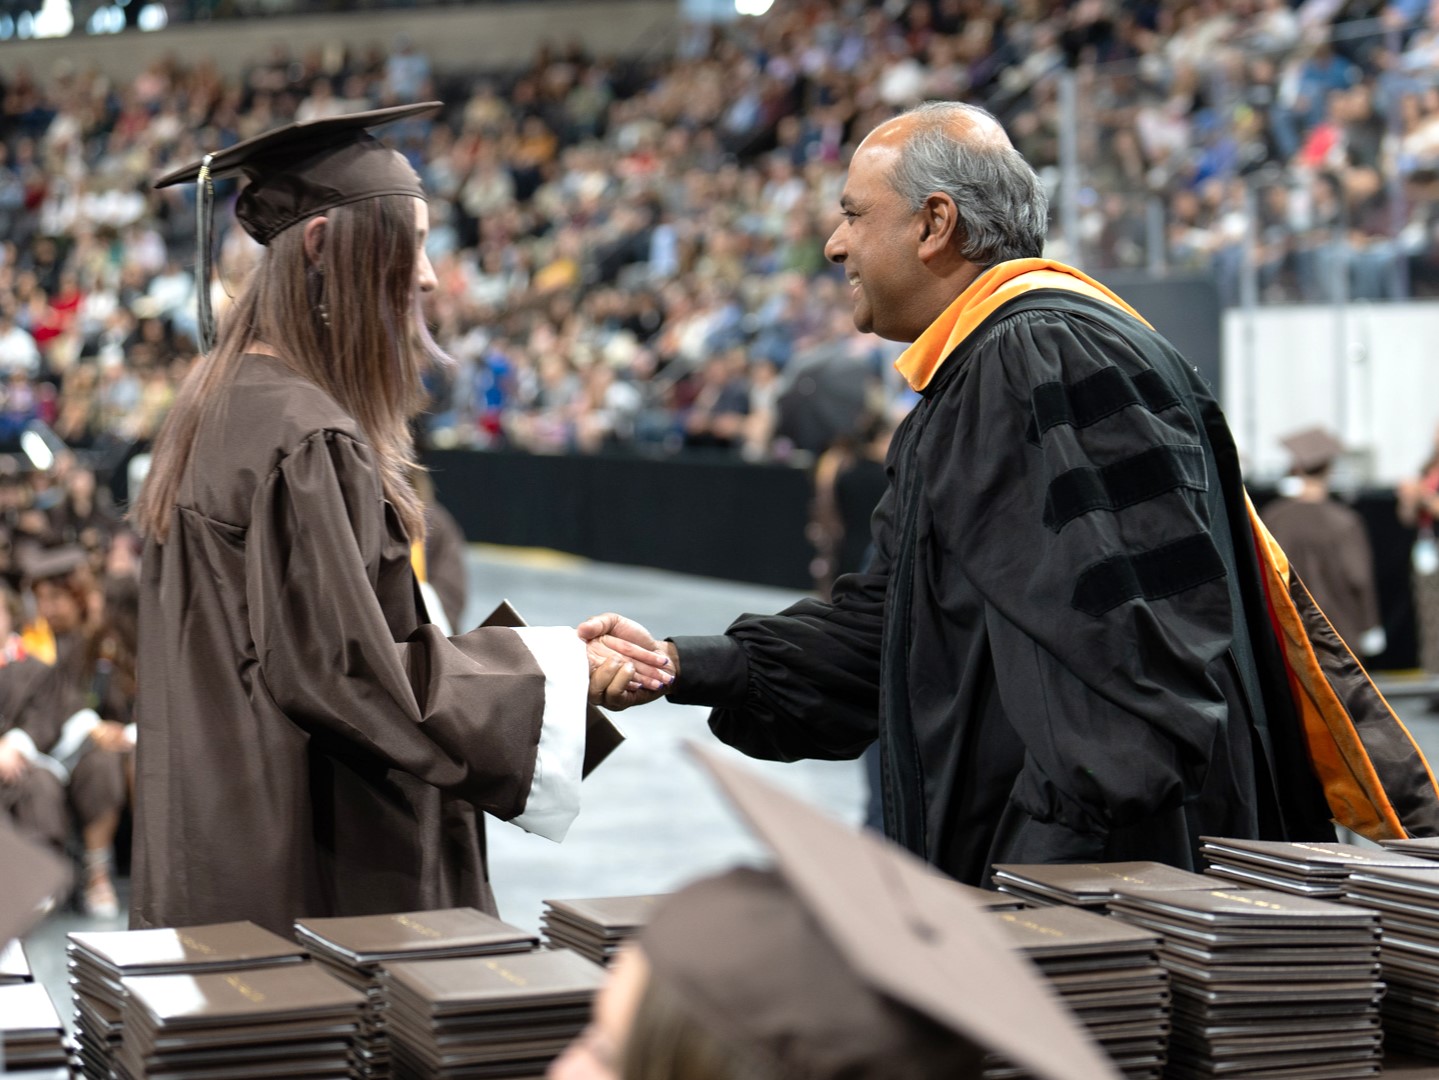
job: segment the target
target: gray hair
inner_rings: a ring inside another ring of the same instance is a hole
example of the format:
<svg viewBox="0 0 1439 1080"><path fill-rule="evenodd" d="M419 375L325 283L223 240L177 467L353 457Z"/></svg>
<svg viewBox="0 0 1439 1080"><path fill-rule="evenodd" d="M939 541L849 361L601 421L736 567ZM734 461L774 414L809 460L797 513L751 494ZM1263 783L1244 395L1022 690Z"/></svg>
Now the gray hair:
<svg viewBox="0 0 1439 1080"><path fill-rule="evenodd" d="M913 211L920 211L929 195L938 192L952 197L957 208L960 254L967 260L984 268L1011 259L1040 257L1047 229L1048 198L1039 177L1018 151L1001 136L969 138L957 133L975 123L998 127L996 119L984 109L963 103L931 101L907 111L903 116L916 118L915 129L901 148L889 180Z"/></svg>

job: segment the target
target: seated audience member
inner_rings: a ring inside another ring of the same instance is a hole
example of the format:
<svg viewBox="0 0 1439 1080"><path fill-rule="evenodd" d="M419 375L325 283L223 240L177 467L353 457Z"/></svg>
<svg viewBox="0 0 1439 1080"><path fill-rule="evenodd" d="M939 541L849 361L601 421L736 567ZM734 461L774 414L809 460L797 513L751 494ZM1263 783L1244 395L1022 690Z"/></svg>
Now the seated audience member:
<svg viewBox="0 0 1439 1080"><path fill-rule="evenodd" d="M97 488L95 473L90 469L73 464L65 475L59 500L49 511L52 535L65 544L80 544L88 551L102 553L107 550L111 536L120 523L119 517L114 511L108 490Z"/></svg>
<svg viewBox="0 0 1439 1080"><path fill-rule="evenodd" d="M746 360L742 349L733 349L707 360L698 378L699 388L685 422L686 429L685 444L690 447L709 448L730 448L743 441L746 419L750 413L749 387Z"/></svg>
<svg viewBox="0 0 1439 1080"><path fill-rule="evenodd" d="M108 919L118 915L118 904L110 874L114 841L128 796L125 756L134 742L127 730L134 696L134 647L138 589L133 579L114 579L102 595L84 569L85 553L77 548L63 548L31 557L29 571L39 616L53 633L56 662L40 672L13 664L0 669L0 701L9 707L5 715L13 726L5 738L14 740L31 765L48 771L65 785L68 804L78 825L84 849L84 908L89 914ZM58 845L63 847L66 827L62 825Z"/></svg>
<svg viewBox="0 0 1439 1080"><path fill-rule="evenodd" d="M94 617L93 606L98 600L85 551L74 544L46 549L27 542L17 552L17 559L32 608L32 617L20 632L29 653L47 664L55 664L79 647L86 625Z"/></svg>
<svg viewBox="0 0 1439 1080"><path fill-rule="evenodd" d="M0 819L8 819L20 833L63 854L69 832L63 770L38 751L28 731L15 722L24 705L51 668L28 654L17 630L22 618L19 598L13 590L0 585Z"/></svg>
<svg viewBox="0 0 1439 1080"><path fill-rule="evenodd" d="M1036 1080L1095 1080L1120 1076L1025 958L1004 945L998 925L965 891L886 840L849 830L717 756L702 758L777 858L774 870L736 869L692 884L665 900L634 943L623 949L594 1005L592 1023L549 1070L550 1080L976 1080L985 1075L990 1052L1012 1060Z"/></svg>

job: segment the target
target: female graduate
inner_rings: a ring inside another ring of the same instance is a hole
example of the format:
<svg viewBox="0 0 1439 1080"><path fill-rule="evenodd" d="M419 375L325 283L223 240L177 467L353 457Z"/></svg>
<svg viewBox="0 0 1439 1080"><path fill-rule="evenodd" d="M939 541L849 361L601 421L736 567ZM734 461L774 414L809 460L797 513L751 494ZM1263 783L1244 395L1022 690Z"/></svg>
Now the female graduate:
<svg viewBox="0 0 1439 1080"><path fill-rule="evenodd" d="M423 537L423 506L405 477L414 457L407 423L420 404L422 366L439 356L419 315L418 294L436 285L424 246L429 217L419 179L404 158L369 135L367 128L436 109L432 103L302 123L257 137L159 179L157 186L197 180L204 223L211 180L242 173L249 181L235 205L238 221L266 250L180 394L159 439L135 516L146 538L141 577L137 815L132 926L154 928L247 919L288 935L295 917L368 914L464 906L495 910L485 871L482 811L559 841L577 811L586 697L611 684L660 685L662 658L644 648L624 655L584 645L571 628L485 628L448 639L426 619L411 562L411 545Z"/></svg>

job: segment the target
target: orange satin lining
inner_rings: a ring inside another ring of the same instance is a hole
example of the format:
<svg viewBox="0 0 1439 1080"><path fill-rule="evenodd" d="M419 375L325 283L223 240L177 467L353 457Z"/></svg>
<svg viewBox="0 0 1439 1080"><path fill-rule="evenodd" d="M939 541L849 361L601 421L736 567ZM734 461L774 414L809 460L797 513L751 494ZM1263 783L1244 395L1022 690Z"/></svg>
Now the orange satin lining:
<svg viewBox="0 0 1439 1080"><path fill-rule="evenodd" d="M1110 289L1076 269L1055 261L1043 259L1022 259L1004 262L988 270L973 282L896 361L895 366L914 390L922 391L956 347L999 307L1025 292L1041 289L1063 289L1113 304L1148 326L1147 321Z"/></svg>

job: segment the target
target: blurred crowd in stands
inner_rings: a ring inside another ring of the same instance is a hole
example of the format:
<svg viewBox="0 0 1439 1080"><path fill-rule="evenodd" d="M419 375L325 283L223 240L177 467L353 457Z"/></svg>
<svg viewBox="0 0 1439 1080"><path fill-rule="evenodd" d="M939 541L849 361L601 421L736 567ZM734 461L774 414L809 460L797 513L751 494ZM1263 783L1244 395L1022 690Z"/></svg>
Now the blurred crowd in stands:
<svg viewBox="0 0 1439 1080"><path fill-rule="evenodd" d="M0 441L38 416L72 446L142 441L153 434L194 354L194 188L149 189L163 168L290 121L436 96L447 104L442 116L397 124L387 135L415 161L431 194L431 253L441 282L427 312L455 366L435 374L423 435L434 446L594 452L617 446L722 450L759 460L815 451L909 403L888 367L896 348L853 333L842 278L823 259L850 148L881 119L924 98L966 98L996 111L1049 185L1056 212L1050 253L1098 273L1122 268L1213 275L1227 304L1439 295L1439 5L1419 0L1081 0L1060 5L1028 0L784 0L765 17L687 30L662 56L621 62L586 55L580 46L547 48L512 72L437 71L414 44L293 56L281 45L233 81L196 56L158 63L126 86L82 70L5 68L0 103ZM235 187L219 185L220 292L232 290L259 252L222 209Z"/></svg>

